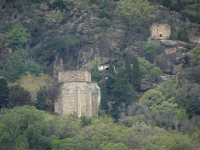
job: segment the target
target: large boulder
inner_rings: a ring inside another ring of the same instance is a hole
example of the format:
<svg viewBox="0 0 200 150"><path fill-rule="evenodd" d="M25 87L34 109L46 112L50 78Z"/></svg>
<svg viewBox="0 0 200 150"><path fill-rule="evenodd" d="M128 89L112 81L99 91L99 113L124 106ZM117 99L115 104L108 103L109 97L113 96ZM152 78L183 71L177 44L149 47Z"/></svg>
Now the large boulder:
<svg viewBox="0 0 200 150"><path fill-rule="evenodd" d="M174 52L176 53L168 54L164 54L157 56L154 60L154 65L160 68L164 73L171 74L175 74L181 71L184 67L186 65L189 63L189 58L187 54L179 52Z"/></svg>

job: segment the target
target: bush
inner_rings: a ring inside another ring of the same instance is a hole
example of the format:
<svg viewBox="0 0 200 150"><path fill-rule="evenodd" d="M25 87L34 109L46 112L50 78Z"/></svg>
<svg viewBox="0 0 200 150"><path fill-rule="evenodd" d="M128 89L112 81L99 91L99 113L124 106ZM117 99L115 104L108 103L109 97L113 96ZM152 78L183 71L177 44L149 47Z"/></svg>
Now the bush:
<svg viewBox="0 0 200 150"><path fill-rule="evenodd" d="M105 18L109 19L109 15L107 11L103 10L98 14L99 19L100 18Z"/></svg>
<svg viewBox="0 0 200 150"><path fill-rule="evenodd" d="M16 85L12 87L11 86L10 93L9 106L10 108L14 108L16 106L31 105L32 104L31 101L31 97L30 93L23 88L18 85Z"/></svg>
<svg viewBox="0 0 200 150"><path fill-rule="evenodd" d="M161 69L157 67L154 67L154 68L150 70L150 74L152 78L156 79L163 74Z"/></svg>
<svg viewBox="0 0 200 150"><path fill-rule="evenodd" d="M97 23L97 27L109 27L110 25L110 21L108 19L104 18L103 18Z"/></svg>
<svg viewBox="0 0 200 150"><path fill-rule="evenodd" d="M27 32L26 34L27 29L23 28L23 27L21 24L20 26L16 26L11 29L8 33L8 40L9 38L8 44L12 45L16 48L21 48L23 44L25 44L30 38L30 36Z"/></svg>
<svg viewBox="0 0 200 150"><path fill-rule="evenodd" d="M57 8L62 10L66 8L66 6L64 2L62 1L64 0L55 0L51 5L52 8L55 9Z"/></svg>
<svg viewBox="0 0 200 150"><path fill-rule="evenodd" d="M94 30L94 34L95 33L97 34L101 32L101 28L100 27L96 27Z"/></svg>

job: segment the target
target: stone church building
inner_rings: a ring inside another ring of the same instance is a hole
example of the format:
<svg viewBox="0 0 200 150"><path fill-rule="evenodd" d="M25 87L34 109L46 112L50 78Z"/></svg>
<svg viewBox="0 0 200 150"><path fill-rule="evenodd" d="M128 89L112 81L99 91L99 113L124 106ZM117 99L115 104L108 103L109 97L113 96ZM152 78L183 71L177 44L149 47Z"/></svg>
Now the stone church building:
<svg viewBox="0 0 200 150"><path fill-rule="evenodd" d="M97 116L101 97L100 88L99 88L97 83L91 82L91 73L88 71L83 71L79 70L81 71L73 71L59 72L58 75L58 80L60 84L60 93L58 97L57 101L55 101L55 112L61 115L69 115L75 113L79 116L77 117L86 116L88 117L93 116Z"/></svg>

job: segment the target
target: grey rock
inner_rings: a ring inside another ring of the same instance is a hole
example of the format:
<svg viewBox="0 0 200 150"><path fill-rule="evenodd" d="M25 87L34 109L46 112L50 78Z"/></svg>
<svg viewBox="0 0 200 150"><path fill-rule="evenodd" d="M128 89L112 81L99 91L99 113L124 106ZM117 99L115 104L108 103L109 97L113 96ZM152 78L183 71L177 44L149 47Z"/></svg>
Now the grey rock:
<svg viewBox="0 0 200 150"><path fill-rule="evenodd" d="M185 65L189 63L189 56L183 53L177 52L176 53L168 54L164 54L157 56L154 60L154 65L160 68L163 72L168 74L172 74L178 71L174 71L173 73L174 68L177 67L176 70L178 69L180 72L180 68L182 69L183 67L178 67L176 66L181 64Z"/></svg>
<svg viewBox="0 0 200 150"><path fill-rule="evenodd" d="M164 46L171 47L176 47L177 46L177 42L170 40L160 40L160 41Z"/></svg>
<svg viewBox="0 0 200 150"><path fill-rule="evenodd" d="M141 90L144 91L148 91L148 90L153 88L157 85L153 84L156 82L155 81L150 75L147 74L145 75L141 78Z"/></svg>
<svg viewBox="0 0 200 150"><path fill-rule="evenodd" d="M48 11L49 7L48 5L43 3L43 4L40 5L40 9L44 11Z"/></svg>
<svg viewBox="0 0 200 150"><path fill-rule="evenodd" d="M168 76L159 76L157 79L157 83L162 83L168 80Z"/></svg>

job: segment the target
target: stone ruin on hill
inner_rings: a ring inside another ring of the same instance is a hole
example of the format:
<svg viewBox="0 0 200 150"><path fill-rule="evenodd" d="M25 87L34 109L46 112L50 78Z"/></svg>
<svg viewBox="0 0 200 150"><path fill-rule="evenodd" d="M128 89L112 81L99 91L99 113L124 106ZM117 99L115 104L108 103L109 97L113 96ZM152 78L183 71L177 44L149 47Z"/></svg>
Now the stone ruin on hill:
<svg viewBox="0 0 200 150"><path fill-rule="evenodd" d="M97 116L100 102L101 95L100 90L97 83L91 82L91 75L89 71L68 71L64 72L59 72L58 75L59 87L60 89L58 95L57 100L55 100L55 112L61 115L69 115L74 113L78 113L77 114L78 117L85 116L89 117L92 116Z"/></svg>
<svg viewBox="0 0 200 150"><path fill-rule="evenodd" d="M168 39L170 37L171 33L171 29L169 25L167 24L154 24L153 26L152 24L151 31L151 37L149 38L154 39Z"/></svg>

